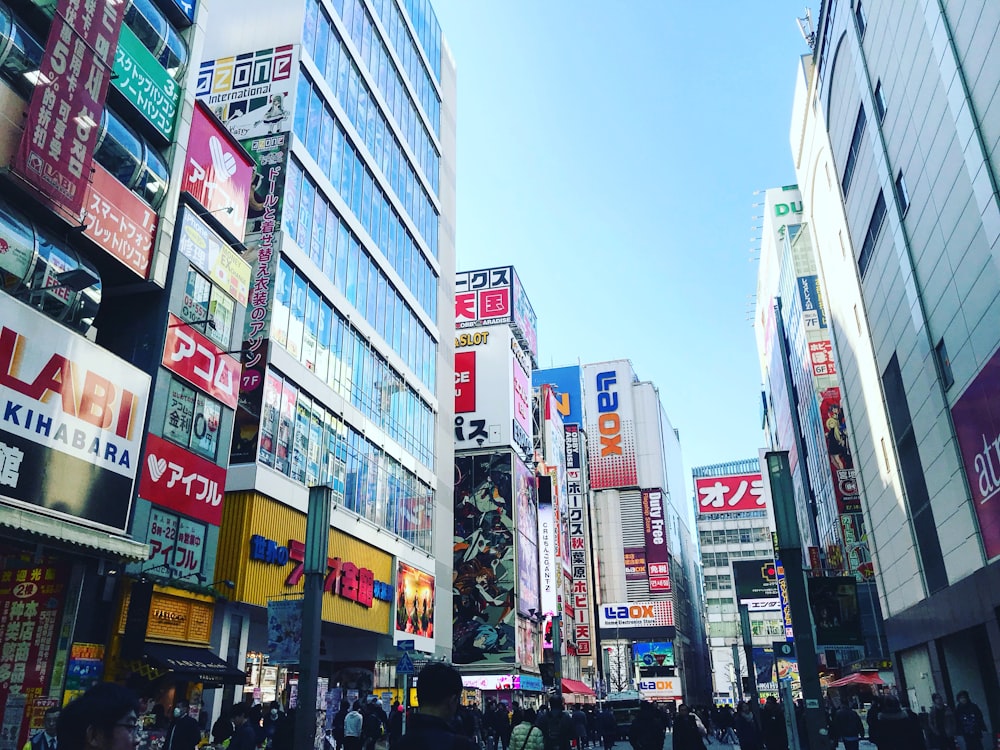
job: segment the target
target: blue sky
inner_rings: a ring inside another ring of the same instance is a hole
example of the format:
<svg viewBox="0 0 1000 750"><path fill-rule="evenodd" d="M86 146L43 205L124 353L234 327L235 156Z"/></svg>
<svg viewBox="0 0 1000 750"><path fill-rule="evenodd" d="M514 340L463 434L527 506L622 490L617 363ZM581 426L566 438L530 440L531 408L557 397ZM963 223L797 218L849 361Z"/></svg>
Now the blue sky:
<svg viewBox="0 0 1000 750"><path fill-rule="evenodd" d="M711 4L673 0L631 0L622 3L585 0L432 0L458 68L458 270L514 264L539 320L539 358L542 367L630 358L640 378L655 382L671 422L680 432L686 468L756 456L760 443L760 375L750 316L757 266L750 253L756 225L753 191L795 182L788 137L796 66L807 49L794 21L804 8L802 0L725 1Z"/></svg>

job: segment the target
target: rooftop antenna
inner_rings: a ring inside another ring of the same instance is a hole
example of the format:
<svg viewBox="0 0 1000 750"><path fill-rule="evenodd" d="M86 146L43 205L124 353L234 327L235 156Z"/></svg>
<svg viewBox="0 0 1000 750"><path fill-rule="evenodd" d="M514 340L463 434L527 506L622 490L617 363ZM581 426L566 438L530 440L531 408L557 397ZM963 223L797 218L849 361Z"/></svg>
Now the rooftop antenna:
<svg viewBox="0 0 1000 750"><path fill-rule="evenodd" d="M805 15L796 19L797 24L801 34L811 50L815 50L815 31L812 22L811 11L807 6L804 11Z"/></svg>

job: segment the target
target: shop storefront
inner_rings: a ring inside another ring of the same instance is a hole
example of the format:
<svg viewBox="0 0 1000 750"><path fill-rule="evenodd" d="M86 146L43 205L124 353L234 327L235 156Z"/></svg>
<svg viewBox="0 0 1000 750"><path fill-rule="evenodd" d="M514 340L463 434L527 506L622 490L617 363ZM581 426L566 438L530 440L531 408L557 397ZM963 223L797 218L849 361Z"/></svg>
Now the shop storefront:
<svg viewBox="0 0 1000 750"><path fill-rule="evenodd" d="M566 704L581 705L593 704L596 703L596 697L593 689L581 681L567 678L562 678L562 693Z"/></svg>
<svg viewBox="0 0 1000 750"><path fill-rule="evenodd" d="M472 690L476 690L475 699L481 706L490 700L506 703L509 708L516 701L523 707L537 707L541 705L544 691L541 677L537 675L523 674L481 675L465 675L461 677L467 694Z"/></svg>

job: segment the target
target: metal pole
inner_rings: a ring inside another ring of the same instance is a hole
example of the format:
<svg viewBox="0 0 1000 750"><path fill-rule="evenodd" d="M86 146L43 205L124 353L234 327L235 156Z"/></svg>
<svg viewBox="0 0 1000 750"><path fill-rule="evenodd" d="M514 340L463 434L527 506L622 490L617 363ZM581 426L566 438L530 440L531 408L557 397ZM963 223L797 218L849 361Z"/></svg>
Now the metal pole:
<svg viewBox="0 0 1000 750"><path fill-rule="evenodd" d="M732 645L732 654L734 674L737 688L738 699L741 703L744 699L743 686L741 676L741 670L739 656L739 649L738 644L735 640Z"/></svg>
<svg viewBox="0 0 1000 750"><path fill-rule="evenodd" d="M330 487L310 487L304 558L304 597L302 611L302 632L299 663L299 700L294 729L295 747L301 750L317 748L316 719L318 668L322 623L322 599L324 588L324 580L328 570L331 494Z"/></svg>
<svg viewBox="0 0 1000 750"><path fill-rule="evenodd" d="M401 732L404 737L406 733L407 714L408 706L408 674L403 674L403 696L402 705L403 709L402 720L402 727Z"/></svg>
<svg viewBox="0 0 1000 750"><path fill-rule="evenodd" d="M784 568L803 698L806 733L804 748L822 748L828 746L828 737L821 733L826 729L826 718L822 702L812 618L802 560L802 550L796 513L794 495L787 451L765 453L780 555ZM785 705L786 716L790 711L794 722L794 706Z"/></svg>

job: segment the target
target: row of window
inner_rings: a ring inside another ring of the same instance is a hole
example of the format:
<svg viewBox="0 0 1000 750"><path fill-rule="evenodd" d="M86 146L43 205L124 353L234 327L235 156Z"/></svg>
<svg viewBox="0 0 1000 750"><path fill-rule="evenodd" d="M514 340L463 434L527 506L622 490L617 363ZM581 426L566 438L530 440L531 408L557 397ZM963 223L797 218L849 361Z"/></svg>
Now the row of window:
<svg viewBox="0 0 1000 750"><path fill-rule="evenodd" d="M282 257L280 261L271 321L271 337L346 400L350 402L412 455L430 469L434 466L434 432L435 416L432 410L356 329L351 326L315 288L309 285L305 276ZM405 335L398 333L399 340L407 343L417 337L409 330ZM403 327L400 319L396 331Z"/></svg>
<svg viewBox="0 0 1000 750"><path fill-rule="evenodd" d="M340 16L356 49L360 51L367 66L385 100L391 103L391 110L397 122L402 124L407 118L414 118L419 123L418 109L404 83L403 78L392 59L389 50L376 28L372 17L362 0L332 0L333 5ZM429 77L419 60L414 60L415 50L411 45L410 50L395 48L402 59L409 55L411 63L415 62L414 71L423 73L422 77L409 77L418 93L418 98L436 135L440 133L440 103ZM397 32L397 37L409 39L408 34L401 35ZM311 11L307 9L307 23ZM410 74L411 68L406 66L406 71Z"/></svg>
<svg viewBox="0 0 1000 750"><path fill-rule="evenodd" d="M219 437L223 405L206 394L189 386L179 379L171 377L168 387L166 410L162 432L163 437L213 462L217 461Z"/></svg>
<svg viewBox="0 0 1000 750"><path fill-rule="evenodd" d="M732 589L732 579L731 575L726 574L724 575L705 575L705 591L722 591Z"/></svg>
<svg viewBox="0 0 1000 750"><path fill-rule="evenodd" d="M258 455L260 462L307 486L328 485L333 488L335 500L345 507L424 550L431 551L431 527L434 499L433 490L336 415L275 372L269 371L265 378Z"/></svg>
<svg viewBox="0 0 1000 750"><path fill-rule="evenodd" d="M191 265L188 269L184 295L179 313L179 317L193 328L207 337L224 350L228 350L230 346L232 330L236 315L236 300L224 292L205 275Z"/></svg>
<svg viewBox="0 0 1000 750"><path fill-rule="evenodd" d="M747 529L731 529L701 530L700 535L700 543L703 548L710 545L731 544L770 544L771 540L769 532L766 528Z"/></svg>
<svg viewBox="0 0 1000 750"><path fill-rule="evenodd" d="M385 176L430 249L437 257L437 211L401 144L394 134L388 119L383 115L354 62L332 27L321 22L320 28L327 28L332 36L325 52L317 46L315 62L325 80L339 100L345 113ZM317 124L323 116L333 119L333 114L323 103L323 96L300 77L296 111L296 133L306 133L307 117L314 117ZM323 18L330 20L324 12Z"/></svg>
<svg viewBox="0 0 1000 750"><path fill-rule="evenodd" d="M435 391L436 373L436 345L430 334L404 300L323 194L303 171L301 165L294 159L289 162L285 199L288 205L299 205L303 207L294 226L286 223L286 228L302 248L306 248L326 277L343 292L348 300L430 390Z"/></svg>
<svg viewBox="0 0 1000 750"><path fill-rule="evenodd" d="M437 277L398 213L342 127L337 123L331 110L323 106L317 90L311 87L308 77L303 74L300 78L300 95L308 91L309 111L306 115L304 106L296 118L296 131L324 173L359 220L429 316L436 321L437 305ZM299 213L303 214L312 209L309 203Z"/></svg>
<svg viewBox="0 0 1000 750"><path fill-rule="evenodd" d="M750 549L745 549L728 552L703 552L701 556L704 568L715 567L728 567L732 559L746 558L753 559L761 559L768 558L772 554L770 550L765 551Z"/></svg>
<svg viewBox="0 0 1000 750"><path fill-rule="evenodd" d="M408 15L423 49L431 65L436 79L440 82L441 38L441 30L430 0L403 0ZM397 0L386 0L391 4ZM379 5L379 0L375 3Z"/></svg>
<svg viewBox="0 0 1000 750"><path fill-rule="evenodd" d="M373 4L392 45L401 61L408 77L436 133L440 139L440 100L431 78L419 54L416 41L412 37L399 9L394 0L376 0ZM335 7L339 6L340 0L332 0ZM357 4L359 0L349 0Z"/></svg>

